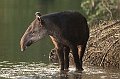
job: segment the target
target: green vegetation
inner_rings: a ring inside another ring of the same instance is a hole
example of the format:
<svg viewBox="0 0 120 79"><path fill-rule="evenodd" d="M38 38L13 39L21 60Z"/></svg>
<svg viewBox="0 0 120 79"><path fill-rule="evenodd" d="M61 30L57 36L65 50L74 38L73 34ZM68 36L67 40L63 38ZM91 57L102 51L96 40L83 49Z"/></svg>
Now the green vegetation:
<svg viewBox="0 0 120 79"><path fill-rule="evenodd" d="M119 15L120 11L120 7L119 3L120 5L120 0L84 0L81 5L81 6L83 9L90 23L93 22L99 21L102 20L108 20L119 19L120 17L120 13Z"/></svg>

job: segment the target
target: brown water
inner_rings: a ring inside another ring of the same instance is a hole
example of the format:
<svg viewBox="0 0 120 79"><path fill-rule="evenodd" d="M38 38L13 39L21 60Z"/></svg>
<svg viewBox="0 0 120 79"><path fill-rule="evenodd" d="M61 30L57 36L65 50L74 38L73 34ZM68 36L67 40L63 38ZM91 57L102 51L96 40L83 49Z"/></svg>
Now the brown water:
<svg viewBox="0 0 120 79"><path fill-rule="evenodd" d="M7 61L2 61L4 62L0 62L1 66L0 64L0 79L120 79L120 70L114 69L105 69L98 67L88 66L84 66L84 71L80 72L82 73L75 72L75 68L74 67L70 67L70 71L66 73L62 74L61 73L60 74L59 67L51 64L47 64L40 62L30 62L32 63L24 62L18 62L14 63Z"/></svg>

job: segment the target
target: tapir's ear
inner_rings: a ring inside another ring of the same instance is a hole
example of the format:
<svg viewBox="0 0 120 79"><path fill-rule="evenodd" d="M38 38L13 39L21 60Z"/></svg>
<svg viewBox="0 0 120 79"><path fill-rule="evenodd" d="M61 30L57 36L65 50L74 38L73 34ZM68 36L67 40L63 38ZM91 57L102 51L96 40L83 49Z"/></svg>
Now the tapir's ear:
<svg viewBox="0 0 120 79"><path fill-rule="evenodd" d="M41 13L40 12L36 12L35 15L40 17L41 15Z"/></svg>
<svg viewBox="0 0 120 79"><path fill-rule="evenodd" d="M40 21L41 21L40 15L41 16L40 12L36 12L35 14L37 19Z"/></svg>

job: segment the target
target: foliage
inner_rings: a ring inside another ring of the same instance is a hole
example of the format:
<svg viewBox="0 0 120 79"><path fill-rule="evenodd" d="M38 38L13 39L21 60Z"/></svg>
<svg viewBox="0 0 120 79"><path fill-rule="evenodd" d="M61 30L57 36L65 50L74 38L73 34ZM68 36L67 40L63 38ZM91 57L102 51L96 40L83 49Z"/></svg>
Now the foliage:
<svg viewBox="0 0 120 79"><path fill-rule="evenodd" d="M119 16L120 18L119 12L120 14L120 4L119 6L120 1L118 0L84 0L81 5L81 6L85 13L88 19L88 20L90 23L93 22L101 20L107 20L118 19Z"/></svg>

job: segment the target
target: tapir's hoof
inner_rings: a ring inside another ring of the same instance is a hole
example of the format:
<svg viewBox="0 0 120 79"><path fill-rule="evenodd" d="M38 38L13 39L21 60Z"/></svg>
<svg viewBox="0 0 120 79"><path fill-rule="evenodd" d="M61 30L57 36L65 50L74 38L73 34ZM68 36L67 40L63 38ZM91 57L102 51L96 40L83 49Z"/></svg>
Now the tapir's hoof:
<svg viewBox="0 0 120 79"><path fill-rule="evenodd" d="M82 73L82 70L76 70L75 73Z"/></svg>
<svg viewBox="0 0 120 79"><path fill-rule="evenodd" d="M69 72L69 69L66 69L63 71L68 72Z"/></svg>
<svg viewBox="0 0 120 79"><path fill-rule="evenodd" d="M76 69L76 72L81 72L85 69L82 68L78 68L80 69Z"/></svg>
<svg viewBox="0 0 120 79"><path fill-rule="evenodd" d="M69 70L60 70L60 74L63 75L67 74Z"/></svg>

